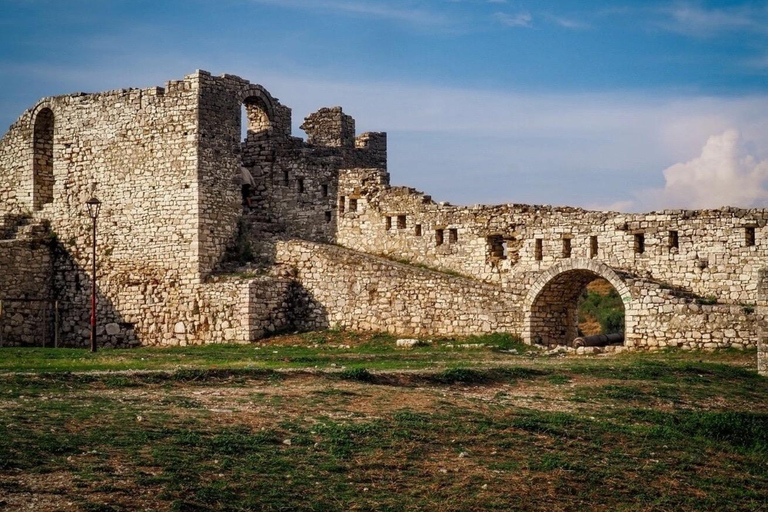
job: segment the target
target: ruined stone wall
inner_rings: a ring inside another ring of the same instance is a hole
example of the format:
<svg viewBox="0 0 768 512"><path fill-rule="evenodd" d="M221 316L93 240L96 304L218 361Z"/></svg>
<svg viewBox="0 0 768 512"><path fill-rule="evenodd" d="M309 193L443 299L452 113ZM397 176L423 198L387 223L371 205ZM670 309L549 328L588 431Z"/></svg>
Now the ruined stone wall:
<svg viewBox="0 0 768 512"><path fill-rule="evenodd" d="M31 212L32 206L32 183L33 153L31 145L32 141L32 126L28 112L11 125L7 133L0 140L0 217L7 215L19 215Z"/></svg>
<svg viewBox="0 0 768 512"><path fill-rule="evenodd" d="M53 260L51 250L51 242L45 235L45 231L37 226L26 226L21 233L15 233L13 239L0 239L0 309L0 346L19 345L40 346L53 344L53 336L54 304L52 290Z"/></svg>
<svg viewBox="0 0 768 512"><path fill-rule="evenodd" d="M158 332L173 332L175 311L186 294L186 289L198 281L197 152L198 93L195 76L168 83L165 89L122 90L96 94L76 94L45 99L19 119L2 139L1 176L12 175L14 180L1 183L0 195L15 197L20 200L1 203L5 211L24 211L35 219L46 219L59 242L55 255L54 293L61 305L62 343L83 344L87 339L90 311L91 224L84 203L92 195L91 183L97 183L95 194L103 202L98 224L98 288L100 325L110 324L109 332L102 326L99 334L101 343L131 344L141 335L156 341ZM53 117L51 197L39 200L34 184L40 182L35 163L37 117L44 111Z"/></svg>
<svg viewBox="0 0 768 512"><path fill-rule="evenodd" d="M695 349L707 350L723 348L732 348L743 349L756 347L759 339L759 316L755 307L750 305L746 306L722 304L702 304L669 295L668 290L651 287L651 293L641 295L633 312L632 322L627 324L627 329L631 331L632 347L653 349L672 347L686 350ZM642 290L647 291L650 287L644 286Z"/></svg>
<svg viewBox="0 0 768 512"><path fill-rule="evenodd" d="M522 290L531 285L538 273L564 260L575 258L597 259L613 268L619 269L728 304L755 304L757 300L757 270L768 257L768 211L763 209L746 210L731 208L703 211L669 211L647 214L628 214L588 211L576 208L524 205L458 207L435 203L430 196L404 187L389 187L387 175L382 171L357 169L341 171L339 190L340 200L346 203L345 212L340 215L337 243L369 253L389 255L419 263L455 271L510 289Z"/></svg>
<svg viewBox="0 0 768 512"><path fill-rule="evenodd" d="M533 342L533 330L553 343L569 342L578 292L590 278L608 276L625 301L628 346L703 348L755 345L757 335L758 272L768 258L767 211L733 209L626 214L530 205L455 207L406 187L390 187L384 133L355 134L355 121L339 107L321 109L304 119L307 142L291 134L291 111L259 85L229 74L215 77L202 70L164 87L46 98L18 119L0 141L0 238L15 239L21 222L50 223L50 298L60 301L62 343L73 345L86 343L89 327L91 223L84 206L94 181L103 204L98 230L98 292L99 342L108 345L246 342L283 329L328 327L335 324L407 334L470 334L500 330L519 334ZM296 267L299 278L218 276L243 262L222 262L240 243L260 252L262 263L278 260ZM242 210L240 166L248 167L256 182L252 210ZM464 278L380 259L376 255L461 274ZM0 267L0 283L11 275L10 267ZM312 242L337 243L357 252ZM248 136L240 140L244 122Z"/></svg>
<svg viewBox="0 0 768 512"><path fill-rule="evenodd" d="M290 328L291 319L289 313L290 294L292 290L291 280L279 279L268 276L241 277L237 276L221 276L198 286L192 293L193 299L190 306L179 314L172 336L167 336L163 344L176 345L184 345L218 343L246 343L258 340L269 334Z"/></svg>
<svg viewBox="0 0 768 512"><path fill-rule="evenodd" d="M515 298L496 287L472 280L373 257L338 247L302 241L291 241L278 244L277 262L295 268L297 281L304 290L306 315L301 326L306 329L319 329L337 326L358 330L379 330L401 335L466 335L496 332L520 332L522 313Z"/></svg>

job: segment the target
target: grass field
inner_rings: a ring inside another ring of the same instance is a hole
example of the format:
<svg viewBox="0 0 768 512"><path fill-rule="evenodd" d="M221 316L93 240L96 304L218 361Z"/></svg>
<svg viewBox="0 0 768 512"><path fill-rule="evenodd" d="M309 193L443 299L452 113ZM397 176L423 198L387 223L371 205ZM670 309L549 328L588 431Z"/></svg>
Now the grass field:
<svg viewBox="0 0 768 512"><path fill-rule="evenodd" d="M353 510L607 510L768 510L768 379L755 375L755 352L621 354L589 357L545 357L503 336L437 342L407 350L395 349L389 336L328 332L274 338L261 345L101 351L95 355L79 350L0 349L0 510L134 511ZM457 348L465 343L485 347Z"/></svg>

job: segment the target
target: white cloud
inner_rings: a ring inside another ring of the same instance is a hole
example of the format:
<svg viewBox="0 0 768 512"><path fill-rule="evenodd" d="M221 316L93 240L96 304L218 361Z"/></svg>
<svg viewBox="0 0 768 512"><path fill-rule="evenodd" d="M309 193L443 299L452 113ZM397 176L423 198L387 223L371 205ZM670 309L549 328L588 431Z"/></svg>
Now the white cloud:
<svg viewBox="0 0 768 512"><path fill-rule="evenodd" d="M576 30L587 29L591 27L589 24L578 20L549 14L545 16L549 21L561 27Z"/></svg>
<svg viewBox="0 0 768 512"><path fill-rule="evenodd" d="M699 156L687 162L675 164L663 171L665 186L661 189L645 191L638 196L640 203L655 206L681 208L717 208L723 206L751 207L768 206L768 159L760 160L750 153L738 131L731 129L720 134L709 137Z"/></svg>
<svg viewBox="0 0 768 512"><path fill-rule="evenodd" d="M662 24L664 28L686 34L705 37L728 31L746 31L768 33L768 7L754 8L747 6L737 6L729 8L715 9L708 9L695 4L682 3L663 10L671 18Z"/></svg>
<svg viewBox="0 0 768 512"><path fill-rule="evenodd" d="M322 11L332 11L355 15L425 26L447 26L452 23L445 15L431 11L402 7L398 7L379 2L364 2L349 0L250 0L256 3L267 4L292 9Z"/></svg>
<svg viewBox="0 0 768 512"><path fill-rule="evenodd" d="M733 97L681 96L657 91L653 94L625 91L609 93L557 94L542 92L499 91L384 81L346 81L315 74L295 75L263 71L268 67L250 59L219 54L194 62L157 56L126 65L125 60L104 61L93 67L15 66L0 63L0 74L46 87L44 94L60 94L78 90L98 91L126 87L162 86L165 80L178 79L200 67L216 74L227 71L263 85L293 111L294 135L304 134L297 129L305 116L323 106L342 105L347 113L356 118L358 131L389 131L389 157L393 183L413 186L431 194L437 200L448 200L457 204L518 202L556 204L637 211L679 206L679 195L664 192L665 178L661 171L677 162L687 162L700 158L703 143L711 135L737 126L745 143L740 146L757 161L768 159L768 95ZM16 104L0 103L4 117L10 122L39 99L36 94ZM638 195L634 192L653 189L652 193Z"/></svg>
<svg viewBox="0 0 768 512"><path fill-rule="evenodd" d="M533 19L530 13L524 11L516 14L512 14L497 12L493 15L496 20L507 27L523 27L530 28Z"/></svg>

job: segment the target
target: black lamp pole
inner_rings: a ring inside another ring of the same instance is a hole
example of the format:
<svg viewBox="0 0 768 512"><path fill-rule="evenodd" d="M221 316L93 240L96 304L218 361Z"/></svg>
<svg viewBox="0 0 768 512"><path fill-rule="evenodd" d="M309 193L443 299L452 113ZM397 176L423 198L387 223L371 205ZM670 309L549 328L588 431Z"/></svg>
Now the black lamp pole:
<svg viewBox="0 0 768 512"><path fill-rule="evenodd" d="M92 280L91 303L91 320L90 349L91 352L96 352L96 285L96 234L97 220L101 206L101 202L93 196L86 203L88 213L92 221Z"/></svg>

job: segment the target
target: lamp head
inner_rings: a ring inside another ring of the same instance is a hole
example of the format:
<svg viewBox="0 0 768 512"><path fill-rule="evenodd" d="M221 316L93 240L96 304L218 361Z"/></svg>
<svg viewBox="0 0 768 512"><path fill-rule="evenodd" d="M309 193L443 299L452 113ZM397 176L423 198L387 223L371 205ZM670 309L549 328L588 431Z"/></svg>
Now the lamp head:
<svg viewBox="0 0 768 512"><path fill-rule="evenodd" d="M91 197L86 203L88 213L91 219L96 219L99 215L100 211L101 203L97 198Z"/></svg>

